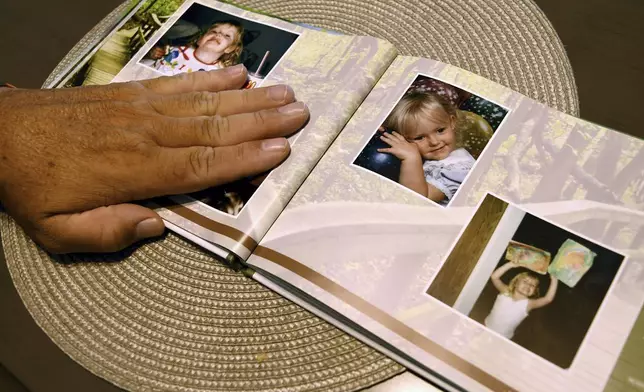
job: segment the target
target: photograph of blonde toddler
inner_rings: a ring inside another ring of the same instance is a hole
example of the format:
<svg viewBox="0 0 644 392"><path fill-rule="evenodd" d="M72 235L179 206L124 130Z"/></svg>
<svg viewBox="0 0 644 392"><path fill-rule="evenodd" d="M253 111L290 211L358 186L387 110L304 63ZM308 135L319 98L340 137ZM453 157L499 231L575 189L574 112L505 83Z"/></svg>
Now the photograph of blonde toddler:
<svg viewBox="0 0 644 392"><path fill-rule="evenodd" d="M240 64L244 64L248 71L248 79L244 88L255 88L261 84L296 41L300 35L274 26L249 20L195 3L191 5L163 35L142 58L139 63L165 75L174 75L184 73L222 69ZM264 173L250 178L246 178L235 182L189 194L188 196L221 212L234 216L239 214L269 173Z"/></svg>
<svg viewBox="0 0 644 392"><path fill-rule="evenodd" d="M174 46L170 45L160 46L155 46L141 63L157 70L167 75L174 75L180 73L215 70L239 64L241 52L243 48L242 41L244 31L243 27L238 21L228 21L216 22L201 35L187 45Z"/></svg>
<svg viewBox="0 0 644 392"><path fill-rule="evenodd" d="M418 76L389 114L382 125L369 141L353 163L389 179L444 207L449 204L473 167L477 159L507 114L507 110L503 107L444 82L424 76Z"/></svg>
<svg viewBox="0 0 644 392"><path fill-rule="evenodd" d="M270 73L300 35L274 26L249 20L195 3L175 22L141 59L138 63L169 76L177 74L221 69L244 63L249 72L249 79L244 88L253 88L258 86Z"/></svg>
<svg viewBox="0 0 644 392"><path fill-rule="evenodd" d="M490 332L521 347L562 368L569 368L577 356L585 338L624 262L624 256L597 243L527 212L519 207L488 194L483 201L427 288L428 295L483 326Z"/></svg>

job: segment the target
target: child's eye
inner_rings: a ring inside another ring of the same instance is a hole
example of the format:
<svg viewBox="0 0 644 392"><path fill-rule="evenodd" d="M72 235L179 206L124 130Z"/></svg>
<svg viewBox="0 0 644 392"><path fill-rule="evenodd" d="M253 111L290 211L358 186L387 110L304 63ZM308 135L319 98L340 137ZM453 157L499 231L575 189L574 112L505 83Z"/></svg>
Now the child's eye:
<svg viewBox="0 0 644 392"><path fill-rule="evenodd" d="M425 138L423 137L425 136L418 136L413 139L415 141L420 141Z"/></svg>
<svg viewBox="0 0 644 392"><path fill-rule="evenodd" d="M445 128L438 128L436 132L440 134L442 134L445 130Z"/></svg>

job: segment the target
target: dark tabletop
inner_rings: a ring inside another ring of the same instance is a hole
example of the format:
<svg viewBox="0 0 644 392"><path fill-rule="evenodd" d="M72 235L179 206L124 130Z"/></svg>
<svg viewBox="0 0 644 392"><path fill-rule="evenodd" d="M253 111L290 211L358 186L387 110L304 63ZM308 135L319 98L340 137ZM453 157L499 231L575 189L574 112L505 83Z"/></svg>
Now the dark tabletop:
<svg viewBox="0 0 644 392"><path fill-rule="evenodd" d="M579 93L582 118L606 126L644 138L644 128L639 113L644 106L644 0L535 0L551 21L564 44L574 71ZM123 0L103 0L95 2L84 0L70 0L55 2L47 0L17 1L5 0L0 3L0 36L4 37L0 42L0 80L7 81L21 87L39 87L51 71L78 40ZM3 256L0 251L0 391L68 391L83 390L100 391L117 390L111 384L96 377L70 359L56 347L34 322L24 307L11 281Z"/></svg>

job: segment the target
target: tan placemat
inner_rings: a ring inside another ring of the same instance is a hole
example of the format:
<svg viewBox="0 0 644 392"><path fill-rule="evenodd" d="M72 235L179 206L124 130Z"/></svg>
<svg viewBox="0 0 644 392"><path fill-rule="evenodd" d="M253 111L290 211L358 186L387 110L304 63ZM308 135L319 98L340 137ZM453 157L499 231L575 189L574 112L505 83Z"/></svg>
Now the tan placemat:
<svg viewBox="0 0 644 392"><path fill-rule="evenodd" d="M82 262L66 257L53 259L36 247L9 217L2 215L0 228L7 261L12 278L25 305L40 326L63 351L90 371L121 387L132 390L215 390L238 391L281 390L356 390L386 379L405 370L401 366L239 273L234 272L196 247L171 234L160 240L120 254L99 256ZM531 0L412 1L344 1L258 0L239 3L285 18L353 34L373 35L390 40L404 54L429 57L459 66L501 83L560 110L573 114L578 112L577 96L571 68L560 41L542 13ZM98 42L125 8L125 4L104 20L79 43L52 73L48 83Z"/></svg>

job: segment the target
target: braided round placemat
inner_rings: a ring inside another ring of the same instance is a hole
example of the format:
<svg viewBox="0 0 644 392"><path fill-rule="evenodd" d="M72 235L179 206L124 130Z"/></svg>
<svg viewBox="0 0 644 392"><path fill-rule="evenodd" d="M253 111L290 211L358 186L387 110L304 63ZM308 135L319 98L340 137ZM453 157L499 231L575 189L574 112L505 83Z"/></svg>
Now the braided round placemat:
<svg viewBox="0 0 644 392"><path fill-rule="evenodd" d="M10 217L2 214L0 220L2 239L11 276L23 301L37 323L64 352L95 374L123 388L134 390L311 391L355 390L371 385L404 371L400 365L241 274L233 271L198 248L170 233L160 240L117 254L81 257L51 257L35 246ZM578 114L578 102L571 68L560 41L546 18L531 0L478 0L390 1L250 0L239 3L277 16L347 33L378 36L394 43L404 55L424 56L465 68L570 114ZM45 85L55 79L101 39L127 7L124 3L84 37L51 74Z"/></svg>
<svg viewBox="0 0 644 392"><path fill-rule="evenodd" d="M402 1L384 0L237 0L236 3L288 19L350 34L374 36L388 40L397 47L401 55L426 57L460 67L497 82L558 110L574 115L578 115L579 105L573 72L563 46L551 24L535 3L530 0L406 0Z"/></svg>

